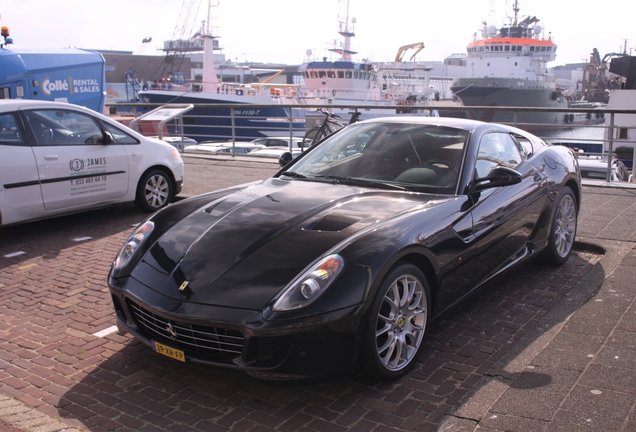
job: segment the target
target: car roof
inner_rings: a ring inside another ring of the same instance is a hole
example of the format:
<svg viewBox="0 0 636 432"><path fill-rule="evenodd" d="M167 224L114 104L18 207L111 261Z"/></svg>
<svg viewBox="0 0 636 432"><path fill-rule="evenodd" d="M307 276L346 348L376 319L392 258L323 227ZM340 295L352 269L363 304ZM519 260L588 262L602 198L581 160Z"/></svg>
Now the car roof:
<svg viewBox="0 0 636 432"><path fill-rule="evenodd" d="M439 117L407 116L397 115L399 116L386 117L382 117L360 121L356 124L365 123L385 123L408 124L436 125L460 128L469 130L473 130L486 123L480 121L468 119L449 117ZM503 128L510 129L503 125L497 125Z"/></svg>
<svg viewBox="0 0 636 432"><path fill-rule="evenodd" d="M0 99L0 110L15 110L21 107L30 108L69 108L74 109L87 110L92 113L95 112L83 106L63 102L22 99Z"/></svg>

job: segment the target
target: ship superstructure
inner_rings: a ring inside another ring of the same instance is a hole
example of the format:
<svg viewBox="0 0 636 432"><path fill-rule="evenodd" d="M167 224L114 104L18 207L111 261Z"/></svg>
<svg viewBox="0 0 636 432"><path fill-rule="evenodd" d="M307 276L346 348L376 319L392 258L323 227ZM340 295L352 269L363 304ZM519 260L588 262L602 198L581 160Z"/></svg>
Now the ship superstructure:
<svg viewBox="0 0 636 432"><path fill-rule="evenodd" d="M548 62L555 60L557 48L551 34L546 32L539 24L539 19L535 16L529 16L519 21L519 12L518 1L514 1L514 17L511 25L498 28L485 22L481 33L476 33L467 47L467 78L455 78L451 90L466 107L496 106L558 108L568 108L568 102L556 86L553 75L548 72ZM561 126L573 123L593 123L603 121L595 116L576 115L554 112L523 112L518 114L517 122L531 124L527 129L548 129L552 126ZM513 111L508 112L489 110L467 110L469 117L484 121L511 122L515 121Z"/></svg>

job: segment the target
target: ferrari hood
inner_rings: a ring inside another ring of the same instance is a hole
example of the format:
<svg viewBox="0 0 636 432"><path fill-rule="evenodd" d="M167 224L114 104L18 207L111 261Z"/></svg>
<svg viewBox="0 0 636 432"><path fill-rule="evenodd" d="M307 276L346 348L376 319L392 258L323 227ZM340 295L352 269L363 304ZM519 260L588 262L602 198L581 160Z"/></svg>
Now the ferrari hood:
<svg viewBox="0 0 636 432"><path fill-rule="evenodd" d="M360 230L404 212L432 204L433 195L414 194L364 189L339 185L273 178L230 194L207 204L186 216L161 237L148 251L131 275L153 289L172 298L211 305L260 310L283 288L303 270L330 249Z"/></svg>

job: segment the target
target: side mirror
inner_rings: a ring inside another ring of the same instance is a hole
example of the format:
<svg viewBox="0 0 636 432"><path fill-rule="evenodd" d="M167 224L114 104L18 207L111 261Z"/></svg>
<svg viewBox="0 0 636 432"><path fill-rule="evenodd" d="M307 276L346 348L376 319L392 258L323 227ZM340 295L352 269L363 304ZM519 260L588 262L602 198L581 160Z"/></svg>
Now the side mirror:
<svg viewBox="0 0 636 432"><path fill-rule="evenodd" d="M114 139L112 135L109 131L104 131L103 134L103 140L104 144L112 144L114 141Z"/></svg>
<svg viewBox="0 0 636 432"><path fill-rule="evenodd" d="M281 168L284 167L290 163L293 159L291 152L283 152L279 157L278 161Z"/></svg>
<svg viewBox="0 0 636 432"><path fill-rule="evenodd" d="M475 180L471 189L474 191L479 191L494 187L507 186L520 183L522 179L522 175L517 171L510 168L498 166L491 171L489 175Z"/></svg>

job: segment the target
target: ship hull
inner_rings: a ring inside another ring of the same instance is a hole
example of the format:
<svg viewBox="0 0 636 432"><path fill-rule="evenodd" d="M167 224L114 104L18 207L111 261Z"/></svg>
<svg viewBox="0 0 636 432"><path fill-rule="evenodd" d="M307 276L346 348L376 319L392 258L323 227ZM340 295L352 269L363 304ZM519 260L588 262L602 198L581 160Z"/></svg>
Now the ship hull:
<svg viewBox="0 0 636 432"><path fill-rule="evenodd" d="M543 82L522 81L510 79L490 78L486 79L457 79L453 84L451 90L461 101L465 107L506 107L568 109L568 104L554 87ZM516 119L514 111L499 111L483 109L470 109L466 111L468 118L484 121L500 123L514 123L527 130L547 130L568 127L573 125L598 124L604 122L601 113L534 112L516 112Z"/></svg>
<svg viewBox="0 0 636 432"><path fill-rule="evenodd" d="M146 91L140 93L140 97L145 101L152 104L194 104L194 108L183 119L183 134L200 142L205 141L225 141L232 138L241 141L249 141L257 138L280 135L290 129L290 109L279 107L252 106L256 104L272 104L271 98L267 103L262 97L237 96L225 98L223 94L190 93L179 95L169 91ZM293 110L291 126L296 130L304 128L304 113ZM169 133L179 134L176 123L169 126ZM237 107L231 108L223 105L228 104L235 105L239 103L244 104L245 108Z"/></svg>

